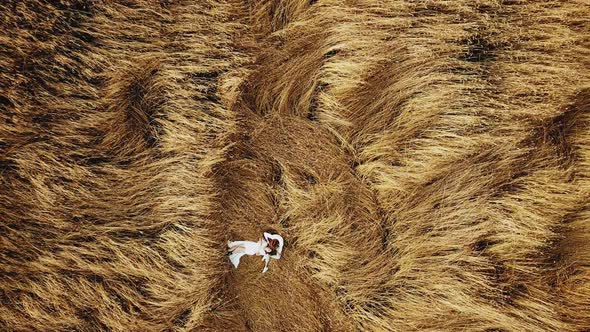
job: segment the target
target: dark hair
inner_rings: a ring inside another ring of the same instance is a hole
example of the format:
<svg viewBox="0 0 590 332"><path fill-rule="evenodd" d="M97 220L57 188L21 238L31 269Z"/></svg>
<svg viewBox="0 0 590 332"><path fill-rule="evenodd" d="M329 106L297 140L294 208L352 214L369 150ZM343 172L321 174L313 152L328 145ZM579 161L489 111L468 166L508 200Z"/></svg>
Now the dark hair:
<svg viewBox="0 0 590 332"><path fill-rule="evenodd" d="M279 241L276 239L267 239L268 246L271 250L268 254L272 256L276 255L277 254L277 250L279 246ZM266 229L265 232L271 234L271 235L275 235L279 233L276 230L272 229L268 228L270 229Z"/></svg>
<svg viewBox="0 0 590 332"><path fill-rule="evenodd" d="M279 241L276 239L269 239L267 240L268 246L269 248L274 250L278 248L279 244Z"/></svg>

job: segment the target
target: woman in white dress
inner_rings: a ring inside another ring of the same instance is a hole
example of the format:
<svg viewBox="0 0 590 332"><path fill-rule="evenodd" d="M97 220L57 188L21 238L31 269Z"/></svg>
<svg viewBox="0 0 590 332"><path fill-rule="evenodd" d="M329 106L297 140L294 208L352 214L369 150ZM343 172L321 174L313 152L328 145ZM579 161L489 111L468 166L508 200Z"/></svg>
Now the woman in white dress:
<svg viewBox="0 0 590 332"><path fill-rule="evenodd" d="M268 264L271 258L276 259L280 259L284 243L283 239L280 235L264 232L263 237L258 242L250 241L228 241L229 259L236 269L237 268L241 257L245 255L254 255L263 256L261 260L265 261L265 266L262 272L265 273L268 269Z"/></svg>

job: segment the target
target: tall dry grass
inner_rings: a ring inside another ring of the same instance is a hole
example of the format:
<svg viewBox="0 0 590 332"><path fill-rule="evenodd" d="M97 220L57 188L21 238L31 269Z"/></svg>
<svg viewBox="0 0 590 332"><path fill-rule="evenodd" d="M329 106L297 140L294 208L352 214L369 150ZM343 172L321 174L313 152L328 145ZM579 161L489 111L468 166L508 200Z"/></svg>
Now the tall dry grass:
<svg viewBox="0 0 590 332"><path fill-rule="evenodd" d="M590 6L587 1L385 1L381 0L159 1L13 1L0 5L0 331L585 331L590 329ZM245 257L237 270L233 270L224 253L227 239L255 239L268 227L277 230L287 241L282 260L270 262L270 272L260 275L261 261Z"/></svg>

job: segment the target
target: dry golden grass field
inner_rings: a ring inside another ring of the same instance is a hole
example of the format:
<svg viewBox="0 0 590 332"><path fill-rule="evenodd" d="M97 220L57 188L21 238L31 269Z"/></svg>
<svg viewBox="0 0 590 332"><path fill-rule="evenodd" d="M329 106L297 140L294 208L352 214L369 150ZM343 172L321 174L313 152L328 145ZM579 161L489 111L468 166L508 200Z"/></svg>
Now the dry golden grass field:
<svg viewBox="0 0 590 332"><path fill-rule="evenodd" d="M371 0L1 0L0 5L0 331L252 331L277 332L378 331L551 331L590 332L590 0L465 0L447 1ZM269 272L262 274L260 257L244 257L238 269L232 267L225 253L227 240L257 239L268 228L278 231L287 241L282 259L271 261Z"/></svg>

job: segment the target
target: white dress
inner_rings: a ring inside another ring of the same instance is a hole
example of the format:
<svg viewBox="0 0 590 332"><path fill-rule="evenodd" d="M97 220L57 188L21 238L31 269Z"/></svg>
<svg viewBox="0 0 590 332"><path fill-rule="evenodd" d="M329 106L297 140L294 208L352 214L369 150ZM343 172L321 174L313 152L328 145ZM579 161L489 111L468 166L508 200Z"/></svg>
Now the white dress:
<svg viewBox="0 0 590 332"><path fill-rule="evenodd" d="M232 248L236 246L243 246L245 250L241 252L232 252L229 257L231 261L235 268L239 266L240 258L244 255L259 255L263 256L266 254L265 249L268 243L262 239L257 242L249 241L238 241L228 242L228 247Z"/></svg>
<svg viewBox="0 0 590 332"><path fill-rule="evenodd" d="M258 242L250 241L236 241L228 242L228 247L232 248L236 246L243 246L245 251L239 252L232 252L229 256L229 258L234 267L237 268L239 264L241 257L245 255L256 255L263 256L261 260L265 261L265 266L263 270L263 273L268 270L268 265L270 258L279 259L281 255L284 243L283 239L280 235L267 233L265 231L264 235L264 239L259 240ZM276 239L279 241L279 245L277 248L277 253L271 256L264 250L268 245L267 241L271 239Z"/></svg>

